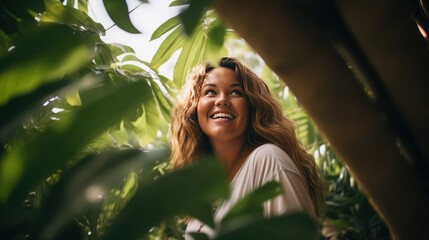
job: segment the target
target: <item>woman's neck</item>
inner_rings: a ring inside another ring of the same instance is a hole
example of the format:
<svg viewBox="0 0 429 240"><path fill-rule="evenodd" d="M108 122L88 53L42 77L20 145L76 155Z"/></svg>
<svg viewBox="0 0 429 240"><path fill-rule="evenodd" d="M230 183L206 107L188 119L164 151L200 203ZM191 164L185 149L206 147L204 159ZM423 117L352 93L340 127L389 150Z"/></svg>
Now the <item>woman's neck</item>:
<svg viewBox="0 0 429 240"><path fill-rule="evenodd" d="M210 141L211 146L214 154L217 159L222 163L226 170L230 181L244 161L242 160L248 156L247 142L246 139L236 139L231 141Z"/></svg>

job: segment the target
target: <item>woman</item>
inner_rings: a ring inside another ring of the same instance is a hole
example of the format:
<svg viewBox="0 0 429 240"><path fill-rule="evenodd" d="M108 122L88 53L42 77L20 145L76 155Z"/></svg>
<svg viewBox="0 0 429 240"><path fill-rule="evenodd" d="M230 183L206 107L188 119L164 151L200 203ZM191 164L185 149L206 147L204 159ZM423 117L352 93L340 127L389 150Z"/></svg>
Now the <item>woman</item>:
<svg viewBox="0 0 429 240"><path fill-rule="evenodd" d="M234 203L252 191L269 181L274 180L280 182L284 190L282 195L266 202L264 206L265 217L279 215L289 211L305 211L316 218L320 212L320 207L323 203L323 184L312 156L305 151L298 141L294 131L292 122L282 115L281 107L273 97L265 83L255 74L236 59L227 57L221 59L218 67L206 64L195 67L189 75L186 83L178 97L177 102L173 110L173 118L171 126L172 148L172 162L175 168L179 168L197 162L206 155L213 154L224 166L230 181L231 189L231 198L216 209L215 218L219 222ZM212 230L194 218L188 225L187 232L204 232L210 235L213 234Z"/></svg>

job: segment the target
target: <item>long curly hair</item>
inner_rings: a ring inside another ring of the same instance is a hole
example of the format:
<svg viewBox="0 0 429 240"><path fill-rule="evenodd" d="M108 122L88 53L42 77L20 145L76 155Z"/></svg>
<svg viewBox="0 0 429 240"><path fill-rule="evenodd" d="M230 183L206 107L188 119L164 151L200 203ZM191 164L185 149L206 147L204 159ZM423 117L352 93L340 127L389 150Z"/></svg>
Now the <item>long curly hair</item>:
<svg viewBox="0 0 429 240"><path fill-rule="evenodd" d="M322 179L320 175L313 157L304 148L301 144L296 135L293 122L284 116L281 106L274 98L265 82L254 73L235 58L228 57L220 58L219 67L225 67L231 69L235 72L237 78L242 84L250 106L250 122L247 131L247 138L248 144L258 146L267 143L273 143L287 152L307 182L308 190L317 214L321 215L321 208L324 204L324 188ZM172 112L172 121L170 129L170 134L172 142L172 163L175 168L179 168L196 162L205 156L212 153L210 145L206 136L200 129L197 118L197 106L203 82L209 72L216 67L210 64L203 64L195 67L187 77L186 82L182 89L177 96L177 100Z"/></svg>

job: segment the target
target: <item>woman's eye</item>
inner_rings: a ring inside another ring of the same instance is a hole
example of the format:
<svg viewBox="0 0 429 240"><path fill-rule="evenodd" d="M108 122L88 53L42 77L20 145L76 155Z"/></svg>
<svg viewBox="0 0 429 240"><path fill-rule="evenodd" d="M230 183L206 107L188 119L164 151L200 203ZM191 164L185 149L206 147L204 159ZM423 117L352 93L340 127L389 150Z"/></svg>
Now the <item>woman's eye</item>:
<svg viewBox="0 0 429 240"><path fill-rule="evenodd" d="M209 90L204 91L204 95L207 96L211 96L216 94L217 93L213 90L211 89L207 89Z"/></svg>
<svg viewBox="0 0 429 240"><path fill-rule="evenodd" d="M238 90L233 90L232 92L231 90L231 95L239 96L243 96L243 95L242 91Z"/></svg>

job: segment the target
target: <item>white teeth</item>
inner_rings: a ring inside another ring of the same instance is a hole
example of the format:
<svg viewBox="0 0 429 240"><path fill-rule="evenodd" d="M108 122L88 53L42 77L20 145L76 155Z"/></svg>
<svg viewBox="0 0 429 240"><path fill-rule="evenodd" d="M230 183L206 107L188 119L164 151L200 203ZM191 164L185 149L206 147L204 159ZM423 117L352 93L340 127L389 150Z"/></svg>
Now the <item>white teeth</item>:
<svg viewBox="0 0 429 240"><path fill-rule="evenodd" d="M226 113L217 113L213 115L210 117L214 119L219 118L227 118L232 120L233 118L234 120L234 116L230 114Z"/></svg>

